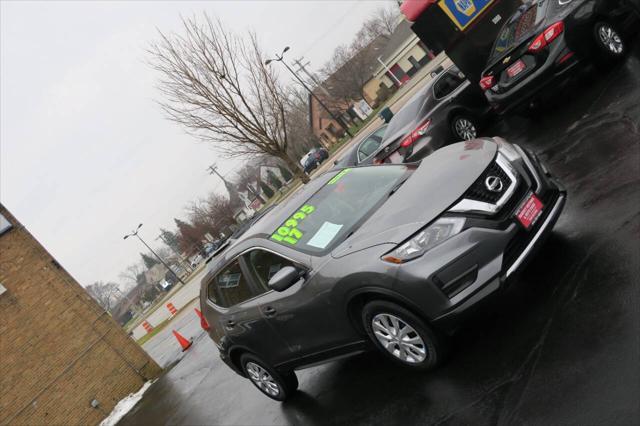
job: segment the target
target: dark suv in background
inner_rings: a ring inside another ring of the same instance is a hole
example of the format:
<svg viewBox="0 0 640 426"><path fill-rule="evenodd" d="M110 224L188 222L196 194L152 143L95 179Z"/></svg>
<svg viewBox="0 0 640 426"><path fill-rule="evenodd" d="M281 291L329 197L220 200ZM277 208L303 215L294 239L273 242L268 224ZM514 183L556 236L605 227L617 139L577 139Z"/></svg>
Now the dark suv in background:
<svg viewBox="0 0 640 426"><path fill-rule="evenodd" d="M419 163L349 168L328 172L312 180L286 202L273 208L211 260L207 273L201 282L200 303L223 361L266 395L277 400L285 400L298 386L295 370L374 347L391 360L411 368L430 369L444 358L445 334L455 329L472 308L505 286L548 236L564 205L566 193L533 154L497 138L472 140L443 147Z"/></svg>
<svg viewBox="0 0 640 426"><path fill-rule="evenodd" d="M385 133L380 147L375 154L374 163L402 163L418 161L440 148L450 143L477 138L479 129L485 121L490 108L481 91L467 80L457 67L452 66L437 76L414 96L393 116Z"/></svg>
<svg viewBox="0 0 640 426"><path fill-rule="evenodd" d="M504 113L521 106L536 106L538 102L554 94L562 86L575 77L581 63L595 61L599 64L610 64L623 58L627 51L626 30L636 30L640 22L637 8L628 0L544 0L529 2L521 6L517 12L508 19L498 34L485 69L482 74L480 84L493 108L499 113Z"/></svg>

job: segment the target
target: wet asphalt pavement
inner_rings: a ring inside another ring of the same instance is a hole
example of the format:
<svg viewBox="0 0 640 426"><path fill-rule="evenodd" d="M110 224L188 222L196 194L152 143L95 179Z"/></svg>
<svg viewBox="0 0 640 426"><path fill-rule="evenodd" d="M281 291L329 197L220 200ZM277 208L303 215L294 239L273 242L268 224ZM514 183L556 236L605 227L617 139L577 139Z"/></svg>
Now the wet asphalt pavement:
<svg viewBox="0 0 640 426"><path fill-rule="evenodd" d="M184 358L147 392L142 401L122 420L121 424L309 424L442 424L453 425L536 424L615 425L638 424L640 411L640 48L637 43L634 54L621 66L603 75L587 77L572 92L532 119L512 118L495 124L483 134L500 136L534 150L568 189L569 197L565 210L547 243L511 286L495 301L483 309L453 338L451 356L443 366L433 372L417 373L394 366L373 352L298 372L300 391L285 404L271 401L219 361L214 344L201 331Z"/></svg>

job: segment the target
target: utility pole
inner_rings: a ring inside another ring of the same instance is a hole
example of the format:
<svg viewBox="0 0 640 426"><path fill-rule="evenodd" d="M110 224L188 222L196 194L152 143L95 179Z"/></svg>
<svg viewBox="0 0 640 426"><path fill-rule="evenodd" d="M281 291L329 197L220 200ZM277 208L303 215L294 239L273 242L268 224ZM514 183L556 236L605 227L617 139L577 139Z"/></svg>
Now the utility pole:
<svg viewBox="0 0 640 426"><path fill-rule="evenodd" d="M290 68L288 64L284 60L284 53L289 50L289 46L287 46L280 55L275 54L276 58L274 59L268 59L265 61L265 65L268 65L273 62L281 62L285 67L321 106L328 113L330 117L338 123L345 131L350 137L354 136L349 129L342 117L336 116L321 100L308 86L298 75L294 70Z"/></svg>
<svg viewBox="0 0 640 426"><path fill-rule="evenodd" d="M299 67L298 71L303 73L308 76L308 77L326 96L331 97L330 93L325 89L321 82L320 83L312 72L308 71L306 67L310 65L309 61L303 64L304 57L294 60L293 63Z"/></svg>
<svg viewBox="0 0 640 426"><path fill-rule="evenodd" d="M217 166L214 162L213 164L209 166L207 170L208 170L210 175L216 175L221 179L222 179L228 189L230 185L225 179L217 170ZM266 202L259 193L259 189L257 194L251 187L249 182L247 185L247 190L253 195L259 199L263 204L266 203Z"/></svg>
<svg viewBox="0 0 640 426"><path fill-rule="evenodd" d="M185 285L184 281L179 277L161 257L138 235L139 230L142 226L141 222L135 230L128 234L123 237L125 240L130 237L134 236L138 238L143 244L162 264L172 273L181 284Z"/></svg>
<svg viewBox="0 0 640 426"><path fill-rule="evenodd" d="M377 57L378 62L382 65L385 70L396 83L400 86L402 85L402 83L393 73L388 67L381 59L380 57Z"/></svg>
<svg viewBox="0 0 640 426"><path fill-rule="evenodd" d="M156 240L160 239L166 246L168 246L171 251L176 255L179 260L181 265L188 271L186 272L192 272L193 270L189 264L185 260L175 249L168 241L166 241L162 233L154 240Z"/></svg>

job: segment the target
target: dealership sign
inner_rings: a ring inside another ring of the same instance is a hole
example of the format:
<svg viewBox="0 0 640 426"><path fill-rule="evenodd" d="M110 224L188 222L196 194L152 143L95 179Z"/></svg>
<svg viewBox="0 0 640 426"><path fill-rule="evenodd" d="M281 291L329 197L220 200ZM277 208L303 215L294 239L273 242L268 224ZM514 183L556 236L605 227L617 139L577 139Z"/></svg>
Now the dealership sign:
<svg viewBox="0 0 640 426"><path fill-rule="evenodd" d="M460 30L464 30L468 26L489 6L493 3L494 0L440 0L438 4Z"/></svg>

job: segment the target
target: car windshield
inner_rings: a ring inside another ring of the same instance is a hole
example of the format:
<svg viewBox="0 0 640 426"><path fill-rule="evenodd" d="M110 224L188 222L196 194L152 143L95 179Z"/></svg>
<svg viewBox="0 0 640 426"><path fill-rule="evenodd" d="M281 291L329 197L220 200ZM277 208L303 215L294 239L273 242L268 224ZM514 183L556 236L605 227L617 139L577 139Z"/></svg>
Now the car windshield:
<svg viewBox="0 0 640 426"><path fill-rule="evenodd" d="M530 33L540 22L544 17L544 6L538 6L538 2L521 12L517 12L503 27L500 32L492 49L490 62L497 59L522 41L523 37L527 37Z"/></svg>
<svg viewBox="0 0 640 426"><path fill-rule="evenodd" d="M282 244L310 254L317 254L330 250L347 236L359 222L365 219L377 205L385 200L393 189L408 172L408 168L401 165L350 168L339 171L327 183L296 210L292 212L290 216L279 228L274 230L270 238Z"/></svg>

